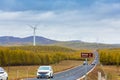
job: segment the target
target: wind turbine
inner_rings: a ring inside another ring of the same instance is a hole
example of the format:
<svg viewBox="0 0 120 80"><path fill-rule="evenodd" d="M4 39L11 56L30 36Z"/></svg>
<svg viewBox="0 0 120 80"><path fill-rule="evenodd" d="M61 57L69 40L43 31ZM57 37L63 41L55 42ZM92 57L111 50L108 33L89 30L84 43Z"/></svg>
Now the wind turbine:
<svg viewBox="0 0 120 80"><path fill-rule="evenodd" d="M29 25L28 26L33 29L33 46L36 46L36 30L38 25L33 26Z"/></svg>

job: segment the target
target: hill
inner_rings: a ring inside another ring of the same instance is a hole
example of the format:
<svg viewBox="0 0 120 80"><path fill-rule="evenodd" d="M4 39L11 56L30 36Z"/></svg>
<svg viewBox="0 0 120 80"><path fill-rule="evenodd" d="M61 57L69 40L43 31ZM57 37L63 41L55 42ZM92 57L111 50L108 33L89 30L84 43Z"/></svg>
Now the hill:
<svg viewBox="0 0 120 80"><path fill-rule="evenodd" d="M2 36L4 37L0 37L0 45L25 45L25 44L29 45L27 44L32 45L33 40L33 36L31 36L23 38L16 37L8 36ZM37 44L52 44L57 42L57 41L45 38L40 36L36 36L36 40Z"/></svg>
<svg viewBox="0 0 120 80"><path fill-rule="evenodd" d="M36 44L39 45L48 45L52 46L50 45L54 46L58 46L70 48L77 49L84 49L84 48L88 49L103 48L116 48L120 47L120 44L108 44L96 43L84 42L79 40L65 41L58 41L45 38L40 36L36 36ZM0 37L0 45L3 46L15 46L28 45L26 46L32 45L33 40L33 36L31 36L23 38L8 36L2 36L4 37Z"/></svg>
<svg viewBox="0 0 120 80"><path fill-rule="evenodd" d="M91 49L104 48L116 48L120 47L120 45L119 44L115 45L117 44L108 44L96 43L92 43L79 41L75 42L71 41L68 41L64 42L58 42L50 45L62 46L60 47L66 47L74 49Z"/></svg>

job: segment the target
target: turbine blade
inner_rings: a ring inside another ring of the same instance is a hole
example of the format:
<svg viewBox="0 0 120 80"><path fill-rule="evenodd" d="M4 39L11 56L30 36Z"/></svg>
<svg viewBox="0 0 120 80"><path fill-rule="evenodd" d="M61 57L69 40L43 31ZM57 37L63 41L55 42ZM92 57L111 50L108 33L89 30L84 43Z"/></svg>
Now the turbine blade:
<svg viewBox="0 0 120 80"><path fill-rule="evenodd" d="M35 27L36 30L38 28L36 27L40 24L36 24Z"/></svg>
<svg viewBox="0 0 120 80"><path fill-rule="evenodd" d="M34 29L34 27L30 25L27 25L31 28Z"/></svg>

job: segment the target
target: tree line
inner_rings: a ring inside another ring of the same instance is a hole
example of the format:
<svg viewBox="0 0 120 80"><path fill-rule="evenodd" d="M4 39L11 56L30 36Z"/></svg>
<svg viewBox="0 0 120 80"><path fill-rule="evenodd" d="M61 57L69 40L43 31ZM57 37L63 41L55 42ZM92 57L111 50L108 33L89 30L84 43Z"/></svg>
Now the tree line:
<svg viewBox="0 0 120 80"><path fill-rule="evenodd" d="M0 66L10 66L25 65L46 65L58 63L63 60L82 60L84 59L80 58L80 55L81 51L78 51L67 48L60 47L54 46L39 46L35 47L29 46L24 46L26 47L20 46L22 47L0 47Z"/></svg>
<svg viewBox="0 0 120 80"><path fill-rule="evenodd" d="M102 64L109 65L119 65L120 63L120 48L115 48L117 49L113 48L115 49L103 49L99 50L100 56L100 61Z"/></svg>

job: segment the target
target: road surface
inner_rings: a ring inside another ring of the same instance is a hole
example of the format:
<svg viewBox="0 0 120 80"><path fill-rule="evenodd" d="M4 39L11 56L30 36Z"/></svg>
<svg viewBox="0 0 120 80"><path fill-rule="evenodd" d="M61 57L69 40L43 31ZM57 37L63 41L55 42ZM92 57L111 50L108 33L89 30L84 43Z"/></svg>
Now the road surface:
<svg viewBox="0 0 120 80"><path fill-rule="evenodd" d="M61 72L61 73L54 74L54 78L51 79L39 79L39 80L76 80L83 76L88 72L95 67L95 65L97 65L99 60L98 58L98 53L97 52L94 52L95 55L95 58L94 61L92 62L93 63L86 66L86 65L82 65L72 69L71 69L67 71ZM38 80L37 78L29 78L25 80ZM87 67L87 70L86 70L86 67ZM94 64L92 65L92 64Z"/></svg>

